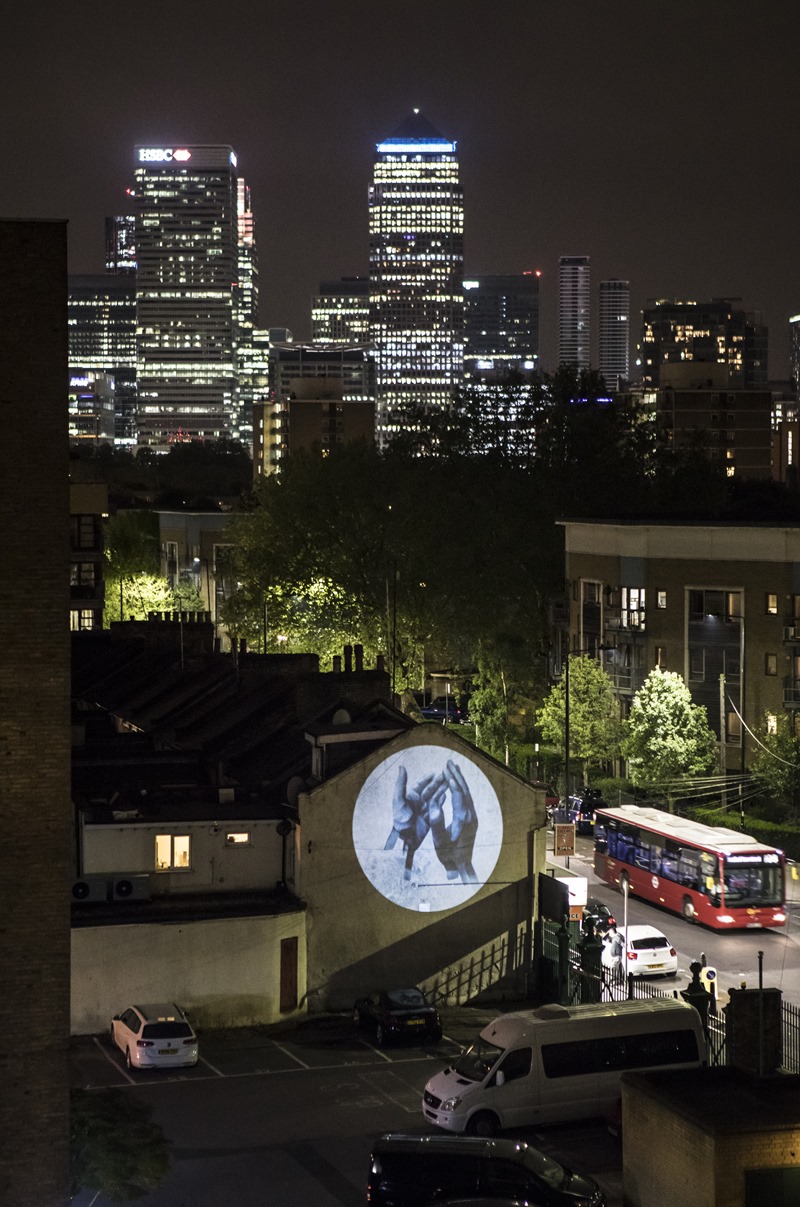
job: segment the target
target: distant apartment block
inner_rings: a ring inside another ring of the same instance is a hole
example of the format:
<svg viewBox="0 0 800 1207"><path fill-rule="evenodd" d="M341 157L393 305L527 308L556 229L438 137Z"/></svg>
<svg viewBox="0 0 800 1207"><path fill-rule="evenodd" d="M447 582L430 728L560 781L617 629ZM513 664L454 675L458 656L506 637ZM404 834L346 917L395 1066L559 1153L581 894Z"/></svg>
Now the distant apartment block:
<svg viewBox="0 0 800 1207"><path fill-rule="evenodd" d="M648 300L643 311L639 358L642 382L644 388L658 388L665 366L688 361L721 364L728 368L731 387L739 389L757 389L766 387L768 380L768 333L758 314L745 311L738 306L739 298L715 298L707 302L681 301L672 299Z"/></svg>

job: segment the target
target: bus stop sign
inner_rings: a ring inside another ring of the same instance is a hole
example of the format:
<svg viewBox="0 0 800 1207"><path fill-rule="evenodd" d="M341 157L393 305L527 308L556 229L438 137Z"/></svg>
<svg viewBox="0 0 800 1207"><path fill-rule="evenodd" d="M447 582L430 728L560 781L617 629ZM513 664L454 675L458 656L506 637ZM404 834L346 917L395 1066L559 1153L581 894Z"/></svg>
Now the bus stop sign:
<svg viewBox="0 0 800 1207"><path fill-rule="evenodd" d="M554 844L554 854L562 856L570 856L575 854L575 824L562 824L558 823L555 825Z"/></svg>

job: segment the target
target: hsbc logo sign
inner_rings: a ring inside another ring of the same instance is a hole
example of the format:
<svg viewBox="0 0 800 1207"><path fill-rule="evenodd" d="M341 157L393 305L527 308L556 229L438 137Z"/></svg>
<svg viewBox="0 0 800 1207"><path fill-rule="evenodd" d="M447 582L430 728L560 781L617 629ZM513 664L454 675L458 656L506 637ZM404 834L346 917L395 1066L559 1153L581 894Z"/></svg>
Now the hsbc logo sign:
<svg viewBox="0 0 800 1207"><path fill-rule="evenodd" d="M139 162L157 163L184 162L188 161L191 157L191 152L186 149L156 148L139 148Z"/></svg>

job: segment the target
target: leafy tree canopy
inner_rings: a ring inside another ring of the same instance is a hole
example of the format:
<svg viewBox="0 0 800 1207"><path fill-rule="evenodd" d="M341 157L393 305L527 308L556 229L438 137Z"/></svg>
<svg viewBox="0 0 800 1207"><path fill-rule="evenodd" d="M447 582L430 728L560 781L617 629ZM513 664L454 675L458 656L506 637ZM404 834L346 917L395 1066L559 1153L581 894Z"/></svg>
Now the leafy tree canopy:
<svg viewBox="0 0 800 1207"><path fill-rule="evenodd" d="M681 675L655 668L634 697L626 724L623 752L628 760L629 776L634 784L662 788L671 798L670 783L678 777L704 774L715 764L717 746L715 737L709 726L705 708L694 703Z"/></svg>
<svg viewBox="0 0 800 1207"><path fill-rule="evenodd" d="M771 720L766 716L759 738L761 744L751 766L753 776L764 784L772 799L787 805L795 812L800 808L800 739L789 717L785 714Z"/></svg>
<svg viewBox="0 0 800 1207"><path fill-rule="evenodd" d="M618 756L622 735L622 727L619 704L615 696L612 681L601 665L588 655L578 655L569 658L569 693L570 755L583 761L585 778L589 768L605 765ZM560 680L552 686L537 715L537 719L543 738L552 743L561 751L565 750L566 701L566 667Z"/></svg>

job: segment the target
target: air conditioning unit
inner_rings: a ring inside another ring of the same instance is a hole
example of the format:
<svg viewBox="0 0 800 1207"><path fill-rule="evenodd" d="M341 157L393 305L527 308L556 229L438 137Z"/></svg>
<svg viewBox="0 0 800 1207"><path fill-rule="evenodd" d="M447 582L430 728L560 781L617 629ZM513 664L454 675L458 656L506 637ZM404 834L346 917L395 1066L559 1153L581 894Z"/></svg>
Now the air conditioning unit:
<svg viewBox="0 0 800 1207"><path fill-rule="evenodd" d="M115 876L113 882L113 900L117 901L134 900L149 900L151 895L150 884L150 876L146 874L132 874L125 876Z"/></svg>
<svg viewBox="0 0 800 1207"><path fill-rule="evenodd" d="M111 882L107 875L87 875L73 882L71 893L72 900L77 903L106 901L110 898Z"/></svg>

